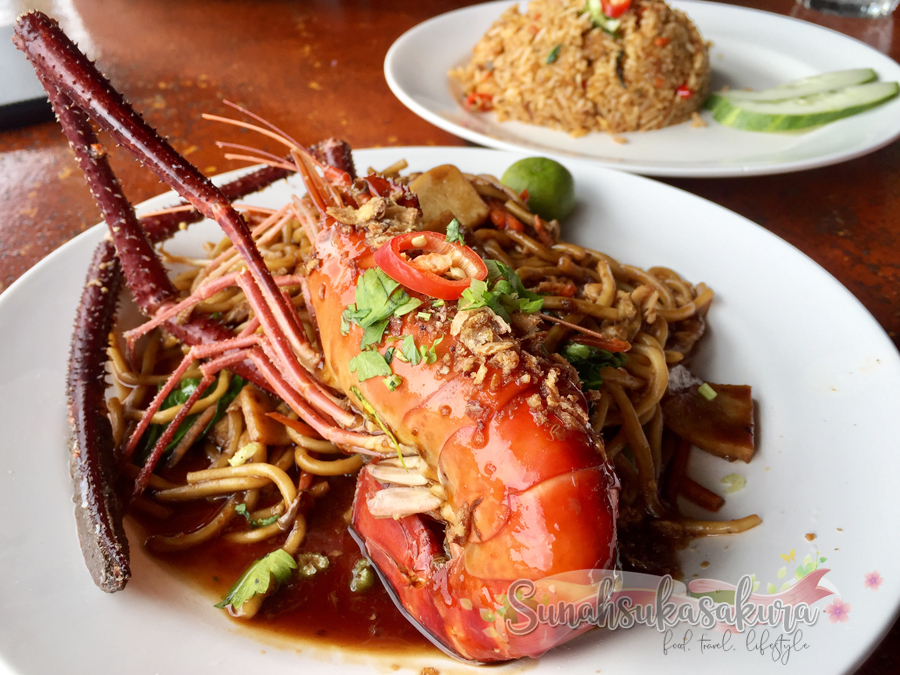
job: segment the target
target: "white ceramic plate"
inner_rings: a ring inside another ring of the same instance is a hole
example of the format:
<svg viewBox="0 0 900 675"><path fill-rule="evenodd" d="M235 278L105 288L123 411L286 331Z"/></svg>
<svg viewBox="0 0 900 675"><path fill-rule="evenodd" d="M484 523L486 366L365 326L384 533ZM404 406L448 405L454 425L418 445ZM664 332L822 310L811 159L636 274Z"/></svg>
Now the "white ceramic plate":
<svg viewBox="0 0 900 675"><path fill-rule="evenodd" d="M763 584L786 581L777 572L785 563L780 556L794 549L797 562L818 549L832 571L826 577L852 607L848 623L832 625L824 618L803 633L809 648L790 657L789 669L821 675L851 672L893 622L900 598L900 562L896 532L900 531L900 513L896 506L900 358L881 328L847 290L802 254L762 228L718 206L662 184L572 160L579 205L565 228L569 237L643 267L662 264L674 268L691 281L706 281L717 293L696 371L711 382L751 383L759 407L758 456L750 465L731 464L697 453L690 472L721 491L720 478L737 470L747 478L747 488L730 496L720 518L759 513L764 525L741 536L697 541L684 555L684 572L732 582L753 572ZM105 230L99 226L74 239L33 268L0 297L0 558L0 670L18 674L173 673L217 673L387 672L393 662L416 674L427 664L444 673L475 672L440 655L388 659L317 650L305 644L274 645L234 625L211 606L215 600L168 573L134 545L134 575L125 592L106 596L91 583L77 544L67 469L65 374L70 330L90 254ZM757 673L772 661L746 649L738 635L733 653L700 653L697 634L691 652L663 654L663 636L650 629L587 634L538 661L504 666L503 671L628 673L641 672L696 673L699 667L720 668L731 673ZM357 165L384 167L405 156L415 171L450 162L470 171L499 173L521 155L466 148L392 148L356 152ZM166 248L175 253L197 252L201 241L217 239L220 232L207 222L181 234ZM252 200L271 206L285 203L289 190L284 181ZM863 587L863 574L877 569L885 581L877 593ZM146 204L156 208L174 201L165 195Z"/></svg>
<svg viewBox="0 0 900 675"><path fill-rule="evenodd" d="M861 156L884 146L900 136L900 97L866 113L804 132L762 133L736 130L717 124L707 110L700 113L709 126L695 129L688 122L652 132L617 134L628 141L617 145L607 133L594 133L575 139L562 132L516 122L497 123L494 113L468 113L459 103L446 72L467 62L478 39L512 2L503 0L450 12L420 24L401 36L387 53L384 74L393 93L413 112L439 127L468 140L489 147L540 154L590 159L612 168L653 176L710 177L776 174L824 166ZM675 0L670 4L686 12L707 40L711 40L712 92L724 87L762 89L805 76L854 67L872 67L883 81L900 81L900 64L857 40L807 22L756 10L696 0Z"/></svg>

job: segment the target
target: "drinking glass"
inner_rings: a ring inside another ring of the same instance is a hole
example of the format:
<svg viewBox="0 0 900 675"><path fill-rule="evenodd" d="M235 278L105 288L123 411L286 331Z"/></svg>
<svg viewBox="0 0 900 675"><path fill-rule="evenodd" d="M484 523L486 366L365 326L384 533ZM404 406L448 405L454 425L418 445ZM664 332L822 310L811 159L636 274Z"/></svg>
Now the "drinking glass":
<svg viewBox="0 0 900 675"><path fill-rule="evenodd" d="M889 16L898 6L898 0L798 0L803 6L817 11L849 17L874 18Z"/></svg>

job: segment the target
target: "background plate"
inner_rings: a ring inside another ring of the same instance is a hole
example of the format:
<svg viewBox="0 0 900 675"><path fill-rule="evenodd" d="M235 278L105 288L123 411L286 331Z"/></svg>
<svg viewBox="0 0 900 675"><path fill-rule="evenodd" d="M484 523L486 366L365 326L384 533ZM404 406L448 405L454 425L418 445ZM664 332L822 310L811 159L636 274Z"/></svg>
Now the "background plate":
<svg viewBox="0 0 900 675"><path fill-rule="evenodd" d="M612 168L653 176L712 177L776 174L824 166L861 156L884 146L900 136L900 97L864 113L805 132L761 133L731 129L715 122L707 110L700 113L709 126L694 129L689 122L655 131L620 134L628 143L616 145L608 134L595 132L575 139L563 132L517 122L498 123L493 113L468 113L454 96L447 71L467 62L477 40L511 3L503 0L446 13L412 28L395 42L385 58L385 76L392 91L410 110L439 127L475 143L501 149L589 159ZM713 76L711 92L723 87L763 89L804 76L857 67L873 67L882 81L900 81L900 65L862 42L810 23L772 13L704 1L675 0L670 4L688 13L705 39L713 43L710 53Z"/></svg>
<svg viewBox="0 0 900 675"><path fill-rule="evenodd" d="M565 227L567 237L639 266L667 265L694 282L705 281L717 292L696 372L708 381L752 384L759 407L758 455L750 465L732 464L696 452L692 474L719 489L719 478L736 471L747 477L747 488L729 497L722 519L758 512L764 525L740 536L696 541L683 555L686 581L696 574L735 583L744 573L754 573L763 586L788 580L803 557L818 550L831 570L826 577L852 607L848 623L832 625L823 617L803 634L809 648L790 656L789 670L820 675L850 672L892 624L900 598L900 567L897 538L900 521L895 495L899 463L900 357L880 327L848 291L804 255L760 227L724 209L677 189L584 162L570 161L579 205ZM306 643L279 644L239 627L213 608L214 599L191 587L152 560L133 542L134 576L124 592L106 596L91 583L77 544L67 460L65 376L70 330L91 252L105 232L99 225L54 252L0 296L0 426L4 431L0 467L0 671L20 674L171 673L280 674L389 672L392 664L417 674L427 664L445 673L476 672L435 653L394 658L325 650ZM696 630L690 652L663 652L664 636L651 629L587 634L539 660L501 667L502 672L628 673L641 672L696 673L698 668L726 668L730 674L753 673L783 667L745 646L745 636L734 636L732 652L700 652ZM415 171L450 162L467 171L499 173L520 155L466 148L392 148L355 152L358 166L384 167L405 156ZM197 252L200 242L222 236L215 226L206 222L180 234L167 248L174 253ZM283 204L299 183L280 183L251 200L269 206ZM886 582L877 593L863 587L863 574L878 569ZM797 553L784 578L776 576L791 548ZM171 204L175 198L165 195L146 203L146 209Z"/></svg>

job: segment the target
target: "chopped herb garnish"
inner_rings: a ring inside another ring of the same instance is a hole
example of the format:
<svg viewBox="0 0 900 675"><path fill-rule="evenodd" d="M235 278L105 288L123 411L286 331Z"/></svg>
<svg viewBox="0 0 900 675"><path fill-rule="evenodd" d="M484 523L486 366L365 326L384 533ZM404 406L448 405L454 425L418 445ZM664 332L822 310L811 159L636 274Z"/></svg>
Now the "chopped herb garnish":
<svg viewBox="0 0 900 675"><path fill-rule="evenodd" d="M383 378L383 382L388 389L392 392L402 383L403 379L400 375L394 374L389 377Z"/></svg>
<svg viewBox="0 0 900 675"><path fill-rule="evenodd" d="M425 321L429 321L431 318L431 313L427 312L418 312L416 316L417 316L418 319Z"/></svg>
<svg viewBox="0 0 900 675"><path fill-rule="evenodd" d="M454 217L447 226L446 242L449 242L464 245L465 241L460 232L460 222Z"/></svg>
<svg viewBox="0 0 900 675"><path fill-rule="evenodd" d="M732 473L721 478L720 482L727 486L724 490L725 494L731 494L740 490L746 486L746 481L745 477L737 473Z"/></svg>
<svg viewBox="0 0 900 675"><path fill-rule="evenodd" d="M356 373L357 377L360 382L379 376L383 377L392 375L391 369L385 358L379 352L372 350L368 350L360 353L349 361L349 370Z"/></svg>
<svg viewBox="0 0 900 675"><path fill-rule="evenodd" d="M380 417L375 409L362 394L357 386L352 386L351 391L357 398L363 407L364 411L373 417L377 425L388 437L394 446L396 450L402 466L405 470L406 467L399 444L396 438Z"/></svg>
<svg viewBox="0 0 900 675"><path fill-rule="evenodd" d="M291 571L297 568L297 564L291 555L282 549L277 549L253 563L231 588L224 599L214 606L221 608L229 606L238 611L246 601L259 594L266 594L273 583L276 587L287 580L291 576Z"/></svg>
<svg viewBox="0 0 900 675"><path fill-rule="evenodd" d="M482 307L489 307L506 321L510 321L510 312L534 313L540 311L543 303L541 296L527 290L515 270L495 260L484 260L488 270L488 282L473 279L469 287L462 294L462 298L459 306L459 310L470 310Z"/></svg>
<svg viewBox="0 0 900 675"><path fill-rule="evenodd" d="M413 336L409 335L405 335L402 340L400 346L400 352L402 355L404 360L414 366L419 364L422 359L421 355L416 346Z"/></svg>
<svg viewBox="0 0 900 675"><path fill-rule="evenodd" d="M362 592L366 591L373 586L375 579L375 575L371 568L368 560L363 557L354 563L352 570L352 575L350 583L350 588L352 592Z"/></svg>
<svg viewBox="0 0 900 675"><path fill-rule="evenodd" d="M614 353L594 347L577 343L568 343L559 351L575 368L578 373L584 389L599 389L602 383L600 372L604 367L620 368L624 366L627 357L621 353Z"/></svg>
<svg viewBox="0 0 900 675"><path fill-rule="evenodd" d="M698 392L702 397L708 401L711 401L716 398L717 394L708 383L704 383L698 388Z"/></svg>
<svg viewBox="0 0 900 675"><path fill-rule="evenodd" d="M402 316L411 312L423 304L422 300L415 298L409 298L406 302L395 310L393 314L396 318Z"/></svg>
<svg viewBox="0 0 900 675"><path fill-rule="evenodd" d="M257 520L252 517L247 508L246 504L242 503L235 506L235 513L236 513L244 517L250 525L251 528L255 529L268 526L275 523L279 518L280 516L276 514L268 518Z"/></svg>
<svg viewBox="0 0 900 675"><path fill-rule="evenodd" d="M395 347L390 347L385 350L384 357L385 361L390 365L393 359L396 349Z"/></svg>
<svg viewBox="0 0 900 675"><path fill-rule="evenodd" d="M364 349L372 345L376 345L380 343L383 337L384 332L390 319L386 319L365 328L360 343L360 349Z"/></svg>
<svg viewBox="0 0 900 675"><path fill-rule="evenodd" d="M551 51L548 55L546 59L546 64L552 64L556 62L559 56L563 44L557 44Z"/></svg>
<svg viewBox="0 0 900 675"><path fill-rule="evenodd" d="M433 300L431 304L433 308L437 308L442 307L445 305L445 301L442 299L435 299L437 300Z"/></svg>
<svg viewBox="0 0 900 675"><path fill-rule="evenodd" d="M423 361L427 364L432 364L437 360L436 347L443 341L443 337L436 340L431 346L427 348L423 345L419 347L419 352Z"/></svg>
<svg viewBox="0 0 900 675"><path fill-rule="evenodd" d="M297 556L298 568L298 574L303 577L309 578L321 571L327 570L331 563L326 556L315 553L304 553Z"/></svg>
<svg viewBox="0 0 900 675"><path fill-rule="evenodd" d="M341 329L343 335L349 332L350 323L354 323L365 329L360 348L380 343L384 332L391 317L399 317L413 311L421 305L423 301L411 297L401 288L399 283L392 279L379 268L375 267L368 270L358 277L354 304L347 308L342 314Z"/></svg>

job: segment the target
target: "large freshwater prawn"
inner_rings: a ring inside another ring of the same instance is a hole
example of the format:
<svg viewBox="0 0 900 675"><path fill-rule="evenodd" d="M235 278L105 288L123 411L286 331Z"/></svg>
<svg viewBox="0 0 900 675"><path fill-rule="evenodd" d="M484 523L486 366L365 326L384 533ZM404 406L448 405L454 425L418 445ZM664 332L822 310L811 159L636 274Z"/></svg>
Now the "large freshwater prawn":
<svg viewBox="0 0 900 675"><path fill-rule="evenodd" d="M291 168L302 176L309 194L287 207L301 223L311 249L296 273L276 278L268 270L248 226L226 196L148 127L47 16L34 12L19 19L15 41L34 64L106 220L117 252L104 242L94 259L80 310L70 374L70 409L76 436L72 469L82 504L79 520L82 544L99 586L117 591L128 579L127 547L121 527L122 504L112 489L111 468L128 461L162 402L191 364L199 361L202 380L155 445L133 485L132 498L141 494L177 426L222 369L231 369L280 398L302 422L345 451L371 458L359 474L351 524L366 553L409 618L446 651L468 661L487 662L539 655L575 632L510 634L502 610L511 583L580 570L615 566L618 483L600 440L589 423L587 402L569 363L542 353L527 315L534 300L496 263L489 268L462 237L426 232L417 200L405 187L377 176L356 180L339 144L326 144L311 151L291 142ZM87 117L132 152L201 214L218 222L245 263L245 271L211 278L185 299L176 294L152 248L153 228L142 228L115 181ZM159 324L191 348L117 455L103 411L104 340L112 324L119 260L126 283L149 321L129 337L129 342ZM237 334L189 309L230 285L243 290L253 317ZM300 286L314 334L310 336L283 288ZM295 511L305 484L283 488ZM486 284L506 283L494 296ZM621 350L628 345L614 340L605 346ZM283 176L275 170L259 182Z"/></svg>

